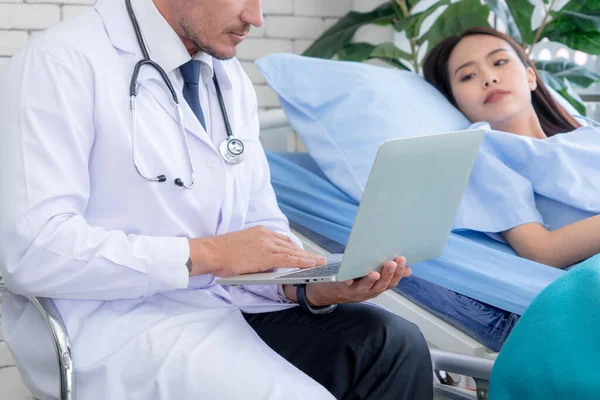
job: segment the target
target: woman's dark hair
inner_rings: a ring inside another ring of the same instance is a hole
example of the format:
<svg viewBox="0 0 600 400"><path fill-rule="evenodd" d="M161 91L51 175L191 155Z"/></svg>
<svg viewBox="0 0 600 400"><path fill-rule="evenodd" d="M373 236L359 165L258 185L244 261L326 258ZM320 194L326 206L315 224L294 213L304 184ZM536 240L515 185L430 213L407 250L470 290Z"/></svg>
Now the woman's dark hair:
<svg viewBox="0 0 600 400"><path fill-rule="evenodd" d="M425 79L436 88L455 106L457 105L451 89L448 67L449 57L456 46L464 37L475 35L489 35L502 39L512 46L524 66L532 68L536 77L537 87L532 93L532 104L540 122L542 129L548 137L561 133L572 131L580 126L553 97L545 85L533 63L529 59L521 46L509 36L490 28L484 27L477 27L468 29L458 36L449 36L436 45L427 55L424 62L423 70Z"/></svg>

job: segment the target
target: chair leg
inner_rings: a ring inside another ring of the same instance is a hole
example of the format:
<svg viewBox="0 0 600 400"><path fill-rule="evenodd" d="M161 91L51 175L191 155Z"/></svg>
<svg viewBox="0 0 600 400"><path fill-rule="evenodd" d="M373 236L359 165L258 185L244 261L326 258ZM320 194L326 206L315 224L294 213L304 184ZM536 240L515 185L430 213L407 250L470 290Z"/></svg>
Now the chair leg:
<svg viewBox="0 0 600 400"><path fill-rule="evenodd" d="M35 306L41 314L49 329L52 335L59 364L60 374L60 395L61 400L73 400L73 387L74 387L72 362L70 342L65 329L57 313L50 307L45 308L36 297L28 296L28 298Z"/></svg>

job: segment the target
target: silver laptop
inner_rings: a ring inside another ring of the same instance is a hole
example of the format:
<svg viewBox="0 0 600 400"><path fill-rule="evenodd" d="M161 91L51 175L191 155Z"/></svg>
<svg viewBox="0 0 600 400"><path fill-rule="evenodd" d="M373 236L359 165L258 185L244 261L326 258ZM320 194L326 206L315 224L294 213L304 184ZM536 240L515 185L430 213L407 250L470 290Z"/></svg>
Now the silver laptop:
<svg viewBox="0 0 600 400"><path fill-rule="evenodd" d="M446 244L458 208L483 138L484 130L469 130L432 135L388 140L381 143L364 192L344 254L331 256L325 266L299 270L284 269L274 272L247 274L216 280L217 284L229 285L254 284L294 284L341 281L362 277L373 271L380 271L384 263L400 256L405 256L408 264L414 264L440 256Z"/></svg>

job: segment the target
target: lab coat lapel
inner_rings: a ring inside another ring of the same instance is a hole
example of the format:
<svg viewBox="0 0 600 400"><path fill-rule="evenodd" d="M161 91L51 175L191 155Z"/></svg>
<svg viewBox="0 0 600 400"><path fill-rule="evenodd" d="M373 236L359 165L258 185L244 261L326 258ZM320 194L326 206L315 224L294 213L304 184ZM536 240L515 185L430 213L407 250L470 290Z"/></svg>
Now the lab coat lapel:
<svg viewBox="0 0 600 400"><path fill-rule="evenodd" d="M114 47L122 51L135 55L135 60L142 60L142 54L124 3L122 1L100 0L95 7L102 19L107 33ZM158 72L153 68L146 65L140 69L138 80L140 87L139 96L151 95L165 111L175 122L179 121L176 108L167 86ZM197 118L185 100L179 86L170 72L170 78L176 91L183 116L184 125L187 131L214 149L212 142ZM127 82L131 77L135 64L125 66L127 73Z"/></svg>
<svg viewBox="0 0 600 400"><path fill-rule="evenodd" d="M136 39L132 23L127 13L126 7L123 1L100 0L94 7L100 16L104 24L107 33L113 46L118 49L135 55L141 59L141 51Z"/></svg>

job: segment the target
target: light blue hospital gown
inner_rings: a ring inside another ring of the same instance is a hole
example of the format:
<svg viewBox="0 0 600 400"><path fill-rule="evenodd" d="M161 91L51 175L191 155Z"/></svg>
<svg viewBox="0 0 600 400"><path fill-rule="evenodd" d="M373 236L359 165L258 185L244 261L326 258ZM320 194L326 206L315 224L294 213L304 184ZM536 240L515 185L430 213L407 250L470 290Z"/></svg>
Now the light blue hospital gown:
<svg viewBox="0 0 600 400"><path fill-rule="evenodd" d="M470 128L486 128L484 140L455 220L454 230L470 229L487 233L499 240L503 240L498 233L526 223L539 222L552 231L568 224L600 213L600 128L583 127L569 133L557 135L543 140L492 130L487 123L475 123Z"/></svg>

